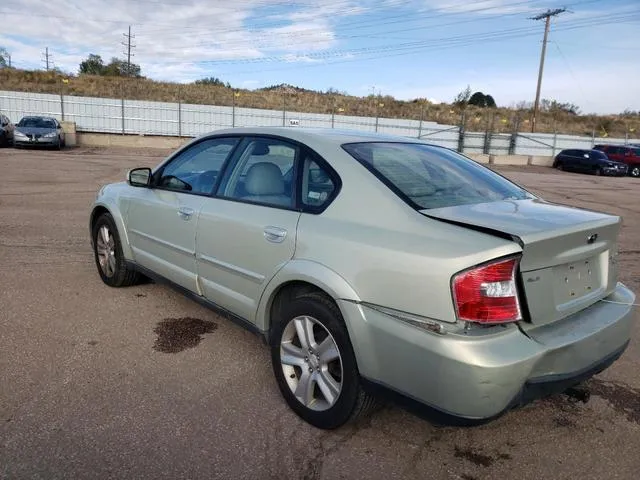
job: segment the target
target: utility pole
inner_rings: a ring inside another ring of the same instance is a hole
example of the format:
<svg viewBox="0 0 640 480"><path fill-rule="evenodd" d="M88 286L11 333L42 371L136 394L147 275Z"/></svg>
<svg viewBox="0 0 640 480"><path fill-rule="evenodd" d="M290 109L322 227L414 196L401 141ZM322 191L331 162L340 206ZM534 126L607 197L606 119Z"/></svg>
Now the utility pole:
<svg viewBox="0 0 640 480"><path fill-rule="evenodd" d="M123 41L122 45L127 48L125 54L127 57L127 70L126 75L131 77L131 56L133 56L130 50L136 46L131 43L132 38L135 38L135 36L131 34L131 25L128 29L128 34L122 34L127 40L125 44Z"/></svg>
<svg viewBox="0 0 640 480"><path fill-rule="evenodd" d="M45 50L43 61L44 62L45 62L47 72L50 68L50 58L54 55L50 54L49 55L48 47L46 47Z"/></svg>
<svg viewBox="0 0 640 480"><path fill-rule="evenodd" d="M543 73L547 42L550 25L550 18L565 12L566 8L561 8L552 10L550 9L546 12L530 18L536 20L545 19L545 28L538 76L537 87L532 120L531 125L531 132L534 133L535 129L539 106L542 77Z"/></svg>

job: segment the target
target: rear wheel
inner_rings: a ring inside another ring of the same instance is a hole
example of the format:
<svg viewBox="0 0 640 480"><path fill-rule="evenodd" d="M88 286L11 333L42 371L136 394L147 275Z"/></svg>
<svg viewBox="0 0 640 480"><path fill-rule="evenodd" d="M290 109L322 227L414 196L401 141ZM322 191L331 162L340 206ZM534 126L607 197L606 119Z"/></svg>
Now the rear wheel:
<svg viewBox="0 0 640 480"><path fill-rule="evenodd" d="M632 177L636 178L640 177L640 165L634 165L630 167L629 171L629 175Z"/></svg>
<svg viewBox="0 0 640 480"><path fill-rule="evenodd" d="M127 264L124 257L121 243L113 217L108 213L103 213L96 221L92 230L95 262L102 281L106 284L112 287L124 287L136 284L140 279L140 274Z"/></svg>
<svg viewBox="0 0 640 480"><path fill-rule="evenodd" d="M271 341L272 366L281 393L292 410L306 422L323 429L334 429L354 420L372 409L376 403L362 388L354 354L340 311L332 300L323 294L313 292L295 297L282 307L273 322Z"/></svg>

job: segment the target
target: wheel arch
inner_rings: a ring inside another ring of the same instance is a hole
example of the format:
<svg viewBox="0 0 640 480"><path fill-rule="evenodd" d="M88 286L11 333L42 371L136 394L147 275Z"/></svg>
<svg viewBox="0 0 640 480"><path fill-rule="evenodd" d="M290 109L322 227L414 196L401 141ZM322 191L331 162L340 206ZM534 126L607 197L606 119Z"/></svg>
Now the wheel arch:
<svg viewBox="0 0 640 480"><path fill-rule="evenodd" d="M118 209L114 208L110 208L110 206L101 202L95 204L91 211L89 224L91 243L93 249L93 228L97 219L98 219L101 214L107 213L111 215L115 222L123 253L126 259L131 260L133 256L124 222L123 218Z"/></svg>
<svg viewBox="0 0 640 480"><path fill-rule="evenodd" d="M261 297L256 314L255 322L257 327L263 332L268 342L272 319L272 315L279 299L286 298L285 294L297 291L306 292L316 291L324 294L334 301L340 309L340 300L349 300L359 302L360 298L350 284L336 272L321 264L306 260L293 260L288 263L274 276L265 289ZM348 319L342 314L348 330L350 331Z"/></svg>

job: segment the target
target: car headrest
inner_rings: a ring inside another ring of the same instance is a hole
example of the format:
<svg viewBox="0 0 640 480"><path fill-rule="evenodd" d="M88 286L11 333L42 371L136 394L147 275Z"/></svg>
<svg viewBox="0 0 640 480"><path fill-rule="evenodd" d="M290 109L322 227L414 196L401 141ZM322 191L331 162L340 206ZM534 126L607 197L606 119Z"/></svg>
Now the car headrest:
<svg viewBox="0 0 640 480"><path fill-rule="evenodd" d="M319 169L310 169L309 172L309 181L312 183L325 183L329 180L329 176L324 170L317 168Z"/></svg>
<svg viewBox="0 0 640 480"><path fill-rule="evenodd" d="M247 173L245 183L245 189L249 195L280 195L284 193L285 187L284 180L280 169L276 164L265 162L261 162L255 164L250 167Z"/></svg>
<svg viewBox="0 0 640 480"><path fill-rule="evenodd" d="M270 151L268 145L264 143L260 142L256 142L253 146L251 155L254 156L259 156L268 155Z"/></svg>

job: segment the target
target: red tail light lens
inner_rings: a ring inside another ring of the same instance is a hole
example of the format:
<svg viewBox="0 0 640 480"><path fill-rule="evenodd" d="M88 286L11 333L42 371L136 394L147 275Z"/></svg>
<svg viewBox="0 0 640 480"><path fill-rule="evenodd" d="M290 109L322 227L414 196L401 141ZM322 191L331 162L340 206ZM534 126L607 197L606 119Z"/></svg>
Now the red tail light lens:
<svg viewBox="0 0 640 480"><path fill-rule="evenodd" d="M512 258L487 264L462 272L454 276L452 285L457 316L460 320L488 324L514 322L522 319L516 284L516 272L520 258Z"/></svg>

